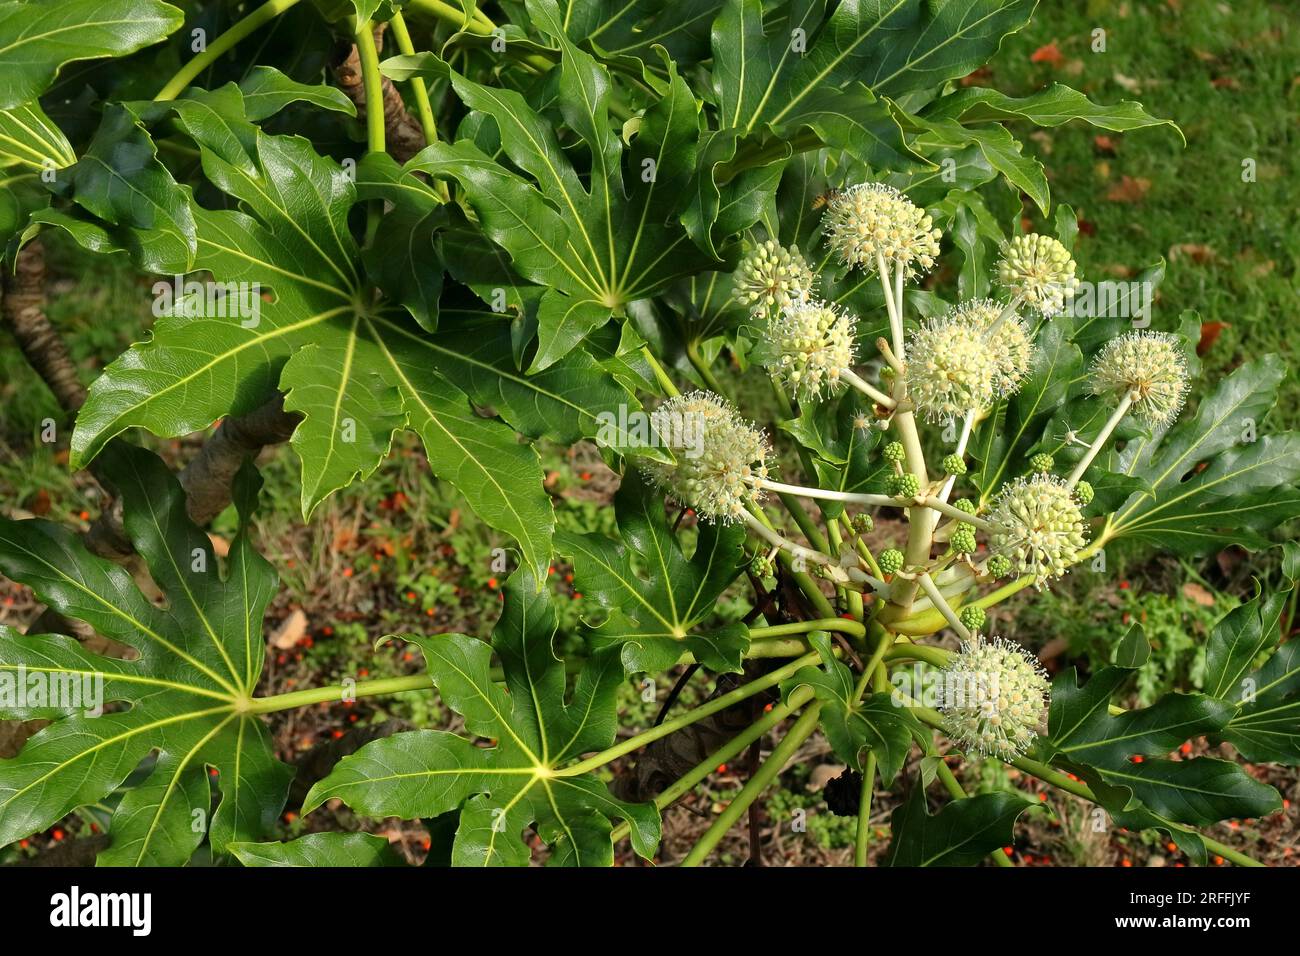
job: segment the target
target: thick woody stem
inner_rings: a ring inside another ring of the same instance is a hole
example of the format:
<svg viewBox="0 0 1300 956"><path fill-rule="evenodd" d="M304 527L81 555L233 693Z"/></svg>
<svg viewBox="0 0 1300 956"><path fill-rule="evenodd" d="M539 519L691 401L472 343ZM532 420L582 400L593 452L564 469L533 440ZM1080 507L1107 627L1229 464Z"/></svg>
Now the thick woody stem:
<svg viewBox="0 0 1300 956"><path fill-rule="evenodd" d="M64 343L45 315L45 263L43 247L38 238L28 243L18 255L13 274L5 273L3 277L3 318L27 360L51 390L63 410L72 415L84 402L87 393L78 380L75 366Z"/></svg>
<svg viewBox="0 0 1300 956"><path fill-rule="evenodd" d="M389 78L384 77L382 81L385 140L387 151L399 162L404 163L426 146L427 142L419 120L408 112L400 92ZM340 87L356 106L359 120L366 121L369 109L363 77L361 57L356 45L352 44L343 60L334 67L335 78ZM376 49L382 53L384 25L380 24L374 31Z"/></svg>

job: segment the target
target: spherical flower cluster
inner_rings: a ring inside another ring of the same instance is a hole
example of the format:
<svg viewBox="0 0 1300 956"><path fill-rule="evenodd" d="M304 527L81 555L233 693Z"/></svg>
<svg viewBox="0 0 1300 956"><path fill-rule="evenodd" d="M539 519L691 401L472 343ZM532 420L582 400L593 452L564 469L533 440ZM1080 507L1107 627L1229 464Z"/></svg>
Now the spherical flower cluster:
<svg viewBox="0 0 1300 956"><path fill-rule="evenodd" d="M1044 316L1052 316L1062 311L1066 301L1078 287L1079 281L1076 277L1076 264L1069 252L1058 240L1045 235L1029 234L1014 237L1006 246L998 266L998 278L1006 288Z"/></svg>
<svg viewBox="0 0 1300 956"><path fill-rule="evenodd" d="M972 323L983 333L995 367L993 386L998 395L1004 397L1017 391L1028 373L1033 355L1033 345L1023 320L1015 313L1002 316L1004 306L990 299L974 299L961 303L949 313L954 319Z"/></svg>
<svg viewBox="0 0 1300 956"><path fill-rule="evenodd" d="M810 297L815 288L815 276L796 246L787 249L774 240L768 240L754 247L742 260L735 275L734 284L736 298L760 318L772 316Z"/></svg>
<svg viewBox="0 0 1300 956"><path fill-rule="evenodd" d="M986 567L989 574L995 578L999 578L1007 576L1010 572L1012 567L1010 559L1004 555L998 554L994 554L989 557L986 562Z"/></svg>
<svg viewBox="0 0 1300 956"><path fill-rule="evenodd" d="M1080 480L1076 483L1075 490L1076 496L1082 505L1086 506L1091 503L1095 495L1094 487L1087 481Z"/></svg>
<svg viewBox="0 0 1300 956"><path fill-rule="evenodd" d="M920 492L920 479L914 474L906 472L899 474L889 475L886 479L886 492L893 497L912 498Z"/></svg>
<svg viewBox="0 0 1300 956"><path fill-rule="evenodd" d="M892 575L901 570L905 562L905 557L902 551L894 548L884 550L880 553L877 560L881 571L886 575Z"/></svg>
<svg viewBox="0 0 1300 956"><path fill-rule="evenodd" d="M678 501L691 506L704 518L724 522L736 520L759 495L751 479L765 477L770 449L763 433L742 418L728 402L713 393L700 390L669 399L652 413L651 422L659 439L675 458L674 464L645 460L642 465L647 474Z"/></svg>
<svg viewBox="0 0 1300 956"><path fill-rule="evenodd" d="M824 392L832 395L844 385L841 375L853 365L856 318L851 313L822 302L807 301L796 303L772 318L768 329L772 358L765 366L801 403L818 401Z"/></svg>
<svg viewBox="0 0 1300 956"><path fill-rule="evenodd" d="M905 275L910 276L930 271L939 252L940 229L935 228L931 217L895 188L879 183L857 184L835 195L828 204L822 224L829 246L847 265L860 267L869 272L877 268L880 256L889 264L904 270Z"/></svg>
<svg viewBox="0 0 1300 956"><path fill-rule="evenodd" d="M1041 452L1032 456L1030 460L1030 466L1032 471L1045 473L1053 470L1055 463L1054 457L1050 453Z"/></svg>
<svg viewBox="0 0 1300 956"><path fill-rule="evenodd" d="M964 475L967 471L967 467L962 456L955 453L952 453L943 457L941 465L946 474L957 476Z"/></svg>
<svg viewBox="0 0 1300 956"><path fill-rule="evenodd" d="M977 327L967 320L949 315L926 321L911 334L905 347L908 393L917 410L929 421L946 421L966 414L969 410L987 408L997 397L996 385L998 366L985 338Z"/></svg>
<svg viewBox="0 0 1300 956"><path fill-rule="evenodd" d="M982 608L977 605L972 604L962 608L959 614L959 619L966 628L974 632L980 630L985 624L987 617L986 613Z"/></svg>
<svg viewBox="0 0 1300 956"><path fill-rule="evenodd" d="M1034 575L1038 587L1047 579L1062 576L1076 560L1085 543L1084 526L1079 500L1060 478L1037 474L1021 478L1005 487L994 502L988 519L995 526L989 542L992 553L1006 556L1013 562L1018 573Z"/></svg>
<svg viewBox="0 0 1300 956"><path fill-rule="evenodd" d="M1039 662L1018 645L1000 638L989 641L978 638L962 644L961 651L945 668L943 689L945 713L949 735L966 749L1004 759L1012 759L1026 752L1033 742L1043 721L1049 690L1048 680Z"/></svg>
<svg viewBox="0 0 1300 956"><path fill-rule="evenodd" d="M974 552L978 546L974 530L970 525L963 523L954 528L950 535L949 542L954 553L961 554L969 554Z"/></svg>
<svg viewBox="0 0 1300 956"><path fill-rule="evenodd" d="M1186 363L1178 338L1167 333L1135 331L1113 340L1105 346L1094 361L1091 377L1092 390L1095 394L1120 396L1134 394L1133 411L1153 426L1169 424L1176 418L1183 405L1188 388L1188 376Z"/></svg>

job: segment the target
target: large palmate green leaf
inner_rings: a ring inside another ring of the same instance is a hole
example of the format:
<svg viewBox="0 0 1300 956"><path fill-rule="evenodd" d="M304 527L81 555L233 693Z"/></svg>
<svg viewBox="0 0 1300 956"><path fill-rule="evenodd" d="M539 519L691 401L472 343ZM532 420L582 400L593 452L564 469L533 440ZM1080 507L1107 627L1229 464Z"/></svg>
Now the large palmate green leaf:
<svg viewBox="0 0 1300 956"><path fill-rule="evenodd" d="M655 673L671 667L686 651L711 669L740 672L743 655L749 644L748 628L738 622L703 634L694 629L708 618L719 595L740 572L744 561L742 547L746 535L742 524L701 524L693 555L686 557L681 541L668 524L662 496L633 472L626 475L614 501L621 542L597 533L579 534L562 531L556 535L556 550L573 558L575 588L604 615L589 635L594 648L621 647L623 664L629 672Z"/></svg>
<svg viewBox="0 0 1300 956"><path fill-rule="evenodd" d="M1291 432L1269 434L1264 417L1276 401L1278 387L1288 370L1278 356L1268 355L1240 366L1200 403L1195 416L1164 433L1130 442L1117 459L1120 472L1148 479L1153 494L1134 494L1118 508L1104 532L1105 540L1124 537L1152 542L1185 554L1198 554L1233 542L1252 549L1268 545L1268 531L1300 513L1300 435Z"/></svg>
<svg viewBox="0 0 1300 956"><path fill-rule="evenodd" d="M567 36L575 43L589 47L605 58L634 57L641 60L646 68L653 69L661 65L661 61L654 51L655 46L662 46L679 66L707 57L709 27L721 4L719 0L695 0L685 7L656 0L563 0L559 4L559 15Z"/></svg>
<svg viewBox="0 0 1300 956"><path fill-rule="evenodd" d="M927 119L943 117L959 120L964 124L1023 119L1040 126L1054 127L1076 120L1104 129L1122 132L1168 124L1181 137L1181 130L1171 121L1151 116L1140 104L1129 101L1107 106L1094 103L1084 94L1065 85L1055 83L1026 97L1011 97L989 87L965 87L931 103L921 113Z"/></svg>
<svg viewBox="0 0 1300 956"><path fill-rule="evenodd" d="M68 62L122 55L160 41L182 25L184 16L178 8L155 0L30 0L0 3L0 61L5 67L4 81L0 86L0 110L34 101L53 81L60 68Z"/></svg>
<svg viewBox="0 0 1300 956"><path fill-rule="evenodd" d="M159 459L142 450L115 442L101 456L101 468L123 499L125 530L167 601L160 607L139 593L126 570L88 553L71 532L44 521L0 521L0 572L32 588L43 602L139 653L132 661L87 652L77 641L58 635L23 635L0 627L1 710L5 717L54 719L14 759L0 761L0 845L46 828L77 807L97 802L114 790L155 750L158 756L144 780L124 795L112 817L110 846L99 857L102 864L181 865L207 833L214 849L264 837L282 807L293 770L275 759L267 728L247 707L261 673L264 651L262 616L277 587L276 575L249 542L248 523L261 481L247 464L236 480L235 499L242 523L221 569L209 538L186 518L184 493ZM211 797L208 769L213 767L221 801L207 826ZM31 687L46 686L44 700L33 699ZM14 680L29 686L26 696L16 693Z"/></svg>
<svg viewBox="0 0 1300 956"><path fill-rule="evenodd" d="M94 167L76 166L66 190L80 205L107 222L119 223L138 256L164 273L203 269L234 291L215 308L179 309L155 323L152 337L109 365L92 386L72 438L73 460L84 465L110 438L133 425L167 436L203 429L219 416L244 413L264 402L277 387L287 391L286 407L305 416L291 440L303 463L302 502L306 514L333 491L373 472L387 453L394 430L408 426L421 435L434 473L455 484L478 515L519 542L525 561L536 570L547 566L553 517L537 453L502 422L482 416L432 362L424 332L400 306L376 298L365 280L356 241L347 228L356 188L345 170L297 137L268 135L244 118L243 94L234 84L137 111L147 119L169 115L200 148L206 177L243 208L212 210L184 202L190 226L175 229L176 242L166 244L139 220L141 204L127 195L141 148L149 145L147 171L158 178L159 203L175 203L182 193L153 157L147 134L131 110L121 109L117 123L130 150L103 149ZM132 170L116 164L125 154Z"/></svg>
<svg viewBox="0 0 1300 956"><path fill-rule="evenodd" d="M255 867L394 867L406 864L385 838L366 833L317 832L283 843L232 843L228 849L244 866Z"/></svg>
<svg viewBox="0 0 1300 956"><path fill-rule="evenodd" d="M588 866L612 864L611 819L627 820L636 852L649 859L659 842L660 818L654 804L632 804L616 799L595 775L565 771L581 754L609 747L617 730L616 691L624 676L616 652L596 653L581 668L571 694L567 696L565 667L552 650L557 619L549 590L539 590L528 571L520 570L507 585L503 612L490 644L460 634L409 638L423 650L429 672L445 703L462 716L468 734L494 742L485 748L464 737L441 731L412 731L372 742L342 761L307 794L304 813L335 797L366 816L434 817L462 806L451 858L454 865L524 865L532 854L521 834L530 826L551 846L551 863ZM505 687L493 681L490 666L494 649L502 665Z"/></svg>
<svg viewBox="0 0 1300 956"><path fill-rule="evenodd" d="M1134 800L1164 822L1205 826L1230 817L1259 817L1280 808L1280 797L1274 789L1254 780L1233 762L1204 757L1173 761L1166 756L1189 739L1218 732L1227 725L1235 710L1230 703L1201 694L1170 694L1149 707L1113 715L1107 709L1113 695L1133 672L1133 667L1115 665L1099 671L1081 688L1074 668L1062 673L1053 682L1045 748L1053 757L1093 771L1108 787L1127 790L1133 800L1123 800L1114 809L1135 810Z"/></svg>
<svg viewBox="0 0 1300 956"><path fill-rule="evenodd" d="M1258 596L1228 613L1215 625L1206 648L1205 691L1230 703L1236 711L1216 737L1232 743L1247 761L1271 761L1291 765L1300 764L1300 643L1293 641L1278 645L1282 630L1279 626L1300 569L1300 545L1287 541L1281 566L1288 585ZM1256 669L1255 664L1272 649L1272 654Z"/></svg>
<svg viewBox="0 0 1300 956"><path fill-rule="evenodd" d="M855 769L862 771L862 757L867 752L875 753L882 783L888 788L906 761L914 734L925 734L923 728L907 709L896 705L889 693L870 694L860 698L856 695L856 679L849 667L835 658L829 637L823 632L812 632L810 641L822 657L823 667L806 666L781 685L784 699L800 686L810 686L821 703L821 726L838 759Z"/></svg>
<svg viewBox="0 0 1300 956"><path fill-rule="evenodd" d="M923 788L917 787L910 798L894 810L891 819L892 838L886 860L887 865L897 867L974 866L986 855L1012 842L1013 827L1019 816L1035 804L1021 797L1003 792L983 794L952 801L933 816L928 813Z"/></svg>
<svg viewBox="0 0 1300 956"><path fill-rule="evenodd" d="M428 54L386 61L385 68L394 77L422 73L447 76L464 105L493 120L504 154L524 175L496 162L471 140L431 144L410 162L408 169L457 180L464 188L486 234L509 253L516 273L545 288L537 314L539 346L531 367L542 370L565 355L590 333L632 302L652 295L677 278L708 266L674 216L694 169L699 129L697 106L687 84L671 69L663 96L645 111L628 146L611 125L609 114L610 77L601 64L567 40L553 2L538 0L528 5L536 26L555 37L563 50L556 100L567 124L580 136L590 158L591 171L585 182L560 144L554 126L515 91L477 84Z"/></svg>
<svg viewBox="0 0 1300 956"><path fill-rule="evenodd" d="M41 183L58 176L58 171L76 162L75 152L61 129L49 119L38 103L34 102L0 111L0 246L26 226L30 214L48 205L50 196Z"/></svg>
<svg viewBox="0 0 1300 956"><path fill-rule="evenodd" d="M728 0L713 29L714 83L725 126L752 132L767 123L775 129L795 129L832 92L858 82L877 97L897 97L907 92L929 88L966 74L988 60L1005 35L1025 26L1033 9L1035 0L950 0L942 5L919 0L846 0L837 4L798 0L766 15L759 0ZM867 124L884 131L888 126L866 101L856 103L848 112L870 118Z"/></svg>

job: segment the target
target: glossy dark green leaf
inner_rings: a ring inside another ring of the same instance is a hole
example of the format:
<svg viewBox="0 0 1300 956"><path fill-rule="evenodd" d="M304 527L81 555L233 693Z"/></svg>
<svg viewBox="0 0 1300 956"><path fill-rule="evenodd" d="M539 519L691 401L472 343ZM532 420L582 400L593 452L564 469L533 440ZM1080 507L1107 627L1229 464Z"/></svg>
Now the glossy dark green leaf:
<svg viewBox="0 0 1300 956"><path fill-rule="evenodd" d="M47 717L55 721L30 740L16 758L0 761L0 845L45 829L76 808L99 801L122 783L153 750L159 755L147 777L124 795L112 817L110 846L98 858L109 865L183 865L207 832L214 849L261 838L271 829L285 798L293 770L277 760L265 724L246 708L261 673L265 646L261 618L278 585L272 568L252 549L247 526L260 483L250 465L238 477L235 496L242 523L222 568L207 536L187 519L182 488L154 455L117 443L104 451L100 465L124 501L125 530L167 600L159 607L142 595L124 569L88 553L72 533L43 521L0 522L0 572L31 587L51 607L140 652L135 661L91 654L75 640L55 635L23 635L0 627L0 671L62 681L60 700L6 702L4 717ZM207 827L211 797L208 767L222 797ZM127 702L131 709L103 708L108 702ZM93 702L97 680L102 680L102 699Z"/></svg>
<svg viewBox="0 0 1300 956"><path fill-rule="evenodd" d="M586 617L594 626L589 637L594 648L621 647L623 665L630 672L656 673L672 666L686 651L695 655L696 660L717 671L740 671L742 657L749 644L748 629L738 624L708 633L697 633L697 627L707 620L718 597L742 569L745 532L742 525L701 524L694 551L688 559L680 540L669 526L661 495L633 472L625 475L615 501L620 541L595 533L557 532L556 550L573 558L575 587L604 617L598 621L594 612Z"/></svg>
<svg viewBox="0 0 1300 956"><path fill-rule="evenodd" d="M150 341L136 345L94 382L72 438L73 461L84 465L113 436L134 425L161 435L182 435L204 428L222 416L252 411L278 387L287 392L286 407L305 416L291 440L303 463L302 504L307 515L331 492L373 472L387 454L394 430L407 426L421 435L434 472L455 484L478 515L519 542L525 561L538 572L548 566L553 516L536 450L517 441L514 429L477 413L466 396L431 365L422 329L389 303L373 303L361 276L358 247L346 224L356 191L348 172L297 136L270 136L243 118L241 91L231 85L160 105L199 146L208 180L242 205L242 211L190 207L197 250L193 267L209 271L229 295L200 305L191 316L182 307L156 321ZM179 249L157 263L163 273L187 271ZM130 136L148 138L142 127L132 123ZM101 210L78 193L76 198L93 213ZM129 234L156 240L154 232L134 229ZM170 199L185 195L173 185Z"/></svg>
<svg viewBox="0 0 1300 956"><path fill-rule="evenodd" d="M1204 757L1175 761L1165 756L1189 739L1216 733L1226 726L1236 710L1232 704L1203 695L1169 694L1149 707L1113 715L1107 710L1114 693L1132 673L1130 667L1106 667L1081 687L1073 668L1053 680L1049 717L1049 733L1045 745L1054 757L1092 768L1108 786L1127 788L1139 802L1162 820L1202 827L1230 817L1260 817L1278 808L1281 799L1275 790L1251 778L1236 763Z"/></svg>
<svg viewBox="0 0 1300 956"><path fill-rule="evenodd" d="M34 100L51 85L62 66L69 62L123 55L162 40L183 24L183 14L177 7L154 0L28 0L0 3L0 61L6 65L5 81L0 86L0 109L8 109Z"/></svg>
<svg viewBox="0 0 1300 956"><path fill-rule="evenodd" d="M552 848L552 864L592 866L612 864L611 819L627 820L635 850L648 859L654 852L660 836L660 816L653 804L635 804L615 799L595 775L565 772L579 755L612 745L617 727L616 691L624 676L616 653L597 654L586 662L567 701L565 667L552 650L556 619L549 590L539 590L530 573L520 570L507 586L504 608L490 645L459 634L409 638L423 650L431 677L446 704L462 716L468 735L493 741L490 747L444 731L412 731L374 741L340 762L327 778L314 785L303 807L307 813L328 799L341 799L358 813L373 817L432 817L462 807L451 859L454 865L525 865L531 856L523 831L532 826ZM495 683L489 669L493 650L500 656L506 686Z"/></svg>
<svg viewBox="0 0 1300 956"><path fill-rule="evenodd" d="M1036 803L1005 792L982 794L953 801L932 816L928 813L923 788L917 787L910 798L895 809L891 816L892 838L885 863L892 867L974 866L989 853L1013 842L1013 827L1019 816Z"/></svg>
<svg viewBox="0 0 1300 956"><path fill-rule="evenodd" d="M1264 417L1276 401L1278 386L1286 374L1286 366L1277 356L1267 355L1239 367L1200 403L1195 416L1150 439L1131 442L1118 457L1122 472L1147 478L1154 495L1134 495L1118 508L1105 531L1108 538L1127 537L1151 542L1184 554L1199 554L1232 542L1254 549L1266 545L1269 530L1300 513L1300 435L1293 433L1269 433Z"/></svg>
<svg viewBox="0 0 1300 956"><path fill-rule="evenodd" d="M503 151L523 175L498 163L471 141L431 144L408 164L408 169L458 181L465 190L486 234L510 254L513 268L524 278L548 288L538 315L540 347L531 367L539 371L562 357L583 338L631 302L654 294L678 277L700 270L705 264L673 216L694 170L700 122L695 101L685 81L670 67L664 95L646 110L628 146L612 128L608 111L609 74L593 57L569 42L553 2L529 4L536 25L559 42L563 51L556 99L567 123L577 132L591 157L592 169L585 183L562 148L553 125L514 90L479 85L429 55L388 60L385 67L447 77L464 105L493 119Z"/></svg>
<svg viewBox="0 0 1300 956"><path fill-rule="evenodd" d="M309 834L287 842L250 843L244 842L231 844L228 849L245 867L398 867L406 864L385 838L367 833L318 832Z"/></svg>
<svg viewBox="0 0 1300 956"><path fill-rule="evenodd" d="M860 772L863 768L862 758L867 751L876 754L879 775L884 786L889 787L906 762L915 732L921 732L921 726L906 708L897 706L889 693L866 694L860 699L855 694L857 678L847 665L835 659L829 637L823 632L814 632L809 638L822 657L822 667L806 666L781 685L784 698L800 686L810 686L821 703L821 727L838 759Z"/></svg>
<svg viewBox="0 0 1300 956"><path fill-rule="evenodd" d="M922 112L927 118L945 117L968 123L1024 119L1038 126L1056 127L1077 119L1103 129L1120 132L1165 125L1170 127L1182 138L1181 130L1171 121L1152 117L1139 103L1125 101L1112 105L1101 105L1092 102L1085 94L1059 83L1053 84L1026 97L1012 97L988 87L965 87L935 101Z"/></svg>

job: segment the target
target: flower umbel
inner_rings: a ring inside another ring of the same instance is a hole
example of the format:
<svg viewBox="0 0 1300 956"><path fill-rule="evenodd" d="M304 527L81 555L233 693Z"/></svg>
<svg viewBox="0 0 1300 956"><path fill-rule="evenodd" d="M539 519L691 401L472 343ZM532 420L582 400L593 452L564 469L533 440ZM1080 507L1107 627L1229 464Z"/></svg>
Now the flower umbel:
<svg viewBox="0 0 1300 956"><path fill-rule="evenodd" d="M1045 235L1029 234L1014 237L1007 245L998 267L998 276L1003 285L1044 316L1055 315L1063 310L1067 297L1071 296L1080 283L1075 274L1076 264L1069 252L1058 240Z"/></svg>
<svg viewBox="0 0 1300 956"><path fill-rule="evenodd" d="M735 521L758 496L758 490L749 482L753 477L765 477L770 449L763 433L741 417L728 402L711 392L699 390L667 400L652 413L651 422L660 439L677 459L673 465L648 460L641 466L649 476L681 503L691 505L706 519L724 522Z"/></svg>
<svg viewBox="0 0 1300 956"><path fill-rule="evenodd" d="M989 641L977 638L962 644L961 651L945 668L943 711L952 737L966 749L1008 760L1024 753L1034 741L1042 722L1050 685L1039 662L1018 645L1001 638Z"/></svg>
<svg viewBox="0 0 1300 956"><path fill-rule="evenodd" d="M796 303L772 319L769 325L769 344L773 351L766 368L801 402L817 401L825 394L833 394L843 386L842 375L853 364L856 317L844 310L823 302L813 301Z"/></svg>
<svg viewBox="0 0 1300 956"><path fill-rule="evenodd" d="M895 188L879 183L867 183L853 186L831 198L822 221L829 245L845 264L859 267L869 272L877 268L877 257L882 255L886 263L902 268L908 277L929 271L933 266L939 250L938 241L943 231L934 227L932 218Z"/></svg>
<svg viewBox="0 0 1300 956"><path fill-rule="evenodd" d="M1033 355L1033 346L1024 322L1019 316L1012 314L1002 317L1003 305L989 299L972 299L957 305L949 314L955 319L971 323L982 332L995 367L994 389L1001 398L1016 392L1028 373Z"/></svg>
<svg viewBox="0 0 1300 956"><path fill-rule="evenodd" d="M1092 391L1099 395L1133 395L1133 411L1153 426L1168 424L1176 418L1184 403L1188 387L1188 378L1186 362L1178 338L1168 333L1135 331L1113 340L1105 346L1094 361L1091 378Z"/></svg>
<svg viewBox="0 0 1300 956"><path fill-rule="evenodd" d="M735 275L734 286L737 299L750 308L755 317L765 318L779 313L807 299L815 289L815 276L796 246L787 249L774 240L768 240L759 244L742 259Z"/></svg>
<svg viewBox="0 0 1300 956"><path fill-rule="evenodd" d="M1019 574L1033 575L1038 586L1050 578L1062 576L1076 560L1085 543L1084 524L1078 499L1060 478L1035 473L1006 486L995 501L988 520L996 527L989 541L991 552L1009 557Z"/></svg>
<svg viewBox="0 0 1300 956"><path fill-rule="evenodd" d="M972 409L982 409L992 404L997 395L996 383L999 373L992 351L977 325L964 318L950 314L940 318L928 320L911 333L906 346L907 391L918 411L930 421L949 420Z"/></svg>

